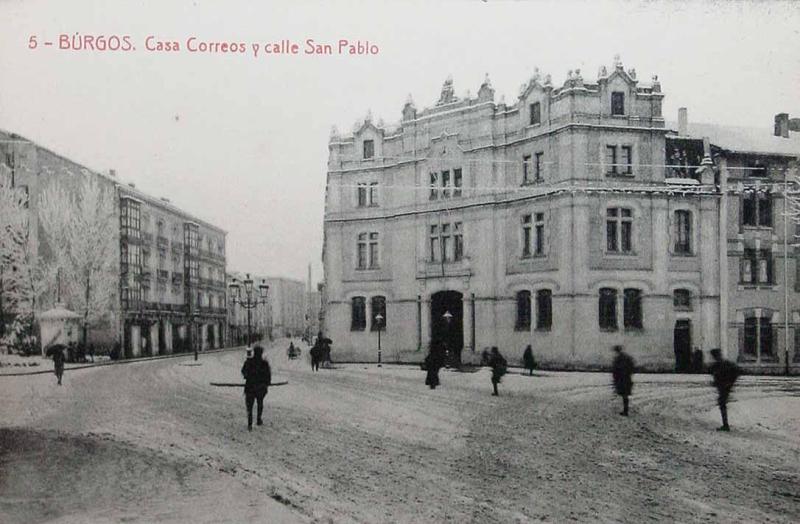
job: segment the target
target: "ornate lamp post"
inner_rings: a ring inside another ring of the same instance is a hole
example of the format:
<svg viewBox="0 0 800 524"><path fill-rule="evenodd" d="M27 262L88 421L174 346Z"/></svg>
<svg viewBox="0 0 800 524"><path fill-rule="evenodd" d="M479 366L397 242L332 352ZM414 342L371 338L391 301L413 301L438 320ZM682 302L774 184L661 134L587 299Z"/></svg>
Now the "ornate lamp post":
<svg viewBox="0 0 800 524"><path fill-rule="evenodd" d="M229 286L232 299L232 304L238 304L247 311L247 324L248 332L247 345L249 346L252 342L252 326L251 311L261 304L267 304L267 299L269 287L263 278L258 286L258 294L254 296L254 283L248 272L246 278L241 285L235 277Z"/></svg>
<svg viewBox="0 0 800 524"><path fill-rule="evenodd" d="M377 327L378 337L378 362L377 366L382 368L382 364L381 337L381 333L383 326L383 322L384 318L379 312L374 318Z"/></svg>

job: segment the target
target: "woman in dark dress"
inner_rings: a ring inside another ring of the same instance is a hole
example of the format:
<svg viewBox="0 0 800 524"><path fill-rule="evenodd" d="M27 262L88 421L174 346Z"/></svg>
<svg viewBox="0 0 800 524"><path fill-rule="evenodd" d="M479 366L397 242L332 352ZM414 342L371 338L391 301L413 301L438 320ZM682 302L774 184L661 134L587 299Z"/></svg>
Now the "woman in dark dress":
<svg viewBox="0 0 800 524"><path fill-rule="evenodd" d="M435 389L440 383L438 374L440 369L445 365L445 354L442 347L439 343L434 343L425 359L425 368L427 371L425 383L431 389Z"/></svg>

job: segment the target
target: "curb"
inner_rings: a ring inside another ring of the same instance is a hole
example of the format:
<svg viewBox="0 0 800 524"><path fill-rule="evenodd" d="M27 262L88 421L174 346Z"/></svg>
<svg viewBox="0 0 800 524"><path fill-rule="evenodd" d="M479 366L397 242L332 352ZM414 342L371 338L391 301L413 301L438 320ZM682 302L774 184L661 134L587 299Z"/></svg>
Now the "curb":
<svg viewBox="0 0 800 524"><path fill-rule="evenodd" d="M65 368L65 372L69 371L99 367L128 364L160 360L172 358L189 357L195 356L192 351L187 353L177 353L165 355L161 355L131 359L126 359L76 366ZM5 377L21 376L45 374L52 374L54 369L42 370L24 372L0 373L0 378ZM216 349L198 352L198 359L201 355L238 350L242 350L246 346L238 346L234 347Z"/></svg>

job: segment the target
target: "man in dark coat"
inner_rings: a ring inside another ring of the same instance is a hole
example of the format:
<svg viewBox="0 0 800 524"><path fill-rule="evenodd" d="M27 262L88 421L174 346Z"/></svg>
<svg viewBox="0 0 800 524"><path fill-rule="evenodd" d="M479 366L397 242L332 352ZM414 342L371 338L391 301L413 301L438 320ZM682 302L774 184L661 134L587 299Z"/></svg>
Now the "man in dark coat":
<svg viewBox="0 0 800 524"><path fill-rule="evenodd" d="M446 357L443 347L438 342L433 344L432 344L429 352L425 359L426 379L424 383L434 390L440 383L438 374L441 368L444 366Z"/></svg>
<svg viewBox="0 0 800 524"><path fill-rule="evenodd" d="M502 376L507 372L507 361L500 353L497 347L492 347L489 358L489 364L492 369L492 377L491 379L493 387L493 396L498 396L498 385L501 381Z"/></svg>
<svg viewBox="0 0 800 524"><path fill-rule="evenodd" d="M319 336L310 351L311 363L313 371L318 371L320 362L322 358L322 350L323 352L322 343L322 338L323 337Z"/></svg>
<svg viewBox="0 0 800 524"><path fill-rule="evenodd" d="M58 385L62 385L62 380L65 364L65 356L64 352L65 346L57 344L47 348L46 355L52 357L54 364L54 372L58 381Z"/></svg>
<svg viewBox="0 0 800 524"><path fill-rule="evenodd" d="M247 358L241 370L242 374L245 379L245 386L244 390L248 419L248 430L252 430L252 423L253 419L252 412L254 402L257 402L257 425L262 425L263 402L268 390L271 380L271 370L268 362L262 358L263 352L263 347L257 345L253 349L253 358Z"/></svg>
<svg viewBox="0 0 800 524"><path fill-rule="evenodd" d="M735 382L741 373L740 368L735 364L723 358L720 349L716 348L709 351L714 361L709 367L709 371L713 377L713 383L718 392L718 404L722 419L722 426L718 428L718 431L730 431L727 414L727 405L731 391Z"/></svg>
<svg viewBox="0 0 800 524"><path fill-rule="evenodd" d="M629 397L632 392L633 382L632 378L635 364L632 358L624 352L621 345L613 346L613 350L616 354L613 361L612 368L612 374L614 386L616 393L623 397L623 411L619 414L623 416L628 416L629 412Z"/></svg>
<svg viewBox="0 0 800 524"><path fill-rule="evenodd" d="M523 364L525 369L529 370L529 375L533 376L532 375L533 370L536 366L536 362L532 352L532 346L528 345L525 350L523 356Z"/></svg>

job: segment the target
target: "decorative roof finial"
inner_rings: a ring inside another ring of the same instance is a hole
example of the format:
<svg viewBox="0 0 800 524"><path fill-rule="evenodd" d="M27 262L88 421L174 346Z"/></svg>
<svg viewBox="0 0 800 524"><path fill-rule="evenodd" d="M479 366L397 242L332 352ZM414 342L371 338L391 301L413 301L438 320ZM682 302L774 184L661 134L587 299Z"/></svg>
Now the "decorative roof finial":
<svg viewBox="0 0 800 524"><path fill-rule="evenodd" d="M337 138L339 137L339 133L338 129L336 125L334 125L331 127L330 136L332 138Z"/></svg>
<svg viewBox="0 0 800 524"><path fill-rule="evenodd" d="M635 68L631 68L628 70L628 74L632 79L636 80L636 72Z"/></svg>
<svg viewBox="0 0 800 524"><path fill-rule="evenodd" d="M442 87L440 98L436 105L442 105L454 102L458 100L454 95L453 82L452 76L449 74Z"/></svg>
<svg viewBox="0 0 800 524"><path fill-rule="evenodd" d="M618 53L614 55L614 64L615 68L619 68L618 69L623 67L621 59L619 54Z"/></svg>
<svg viewBox="0 0 800 524"><path fill-rule="evenodd" d="M405 103L405 105L412 106L414 106L415 105L413 99L412 95L413 94L409 93Z"/></svg>
<svg viewBox="0 0 800 524"><path fill-rule="evenodd" d="M546 74L545 76L544 85L545 86L547 87L552 86L552 79L550 74Z"/></svg>
<svg viewBox="0 0 800 524"><path fill-rule="evenodd" d="M599 67L598 78L606 78L608 75L607 69L605 65L603 65Z"/></svg>
<svg viewBox="0 0 800 524"><path fill-rule="evenodd" d="M486 73L484 81L480 87L478 93L478 100L483 101L494 100L494 90L491 84L488 73Z"/></svg>
<svg viewBox="0 0 800 524"><path fill-rule="evenodd" d="M366 116L364 120L365 123L371 123L372 121L372 116L371 109L368 109Z"/></svg>
<svg viewBox="0 0 800 524"><path fill-rule="evenodd" d="M540 71L538 67L534 67L534 69L533 80L538 81L540 80L541 76L541 75Z"/></svg>

